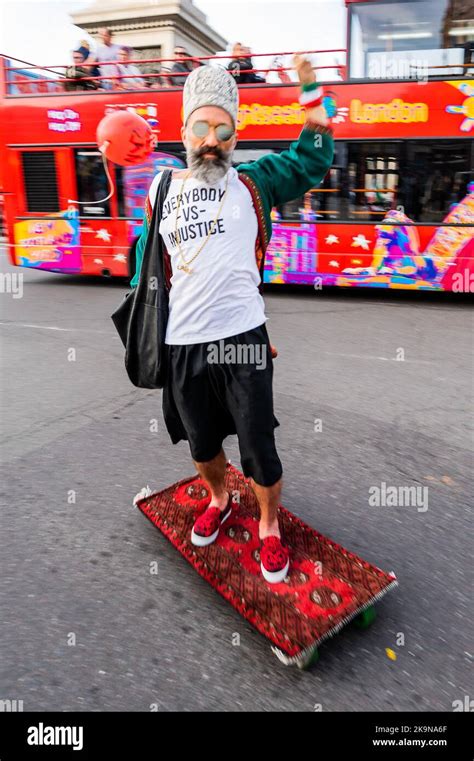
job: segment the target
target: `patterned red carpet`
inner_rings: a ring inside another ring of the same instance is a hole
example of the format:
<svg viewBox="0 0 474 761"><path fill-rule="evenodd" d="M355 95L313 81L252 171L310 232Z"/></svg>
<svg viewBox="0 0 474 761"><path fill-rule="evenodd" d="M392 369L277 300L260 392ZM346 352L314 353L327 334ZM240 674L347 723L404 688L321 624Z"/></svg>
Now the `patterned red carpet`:
<svg viewBox="0 0 474 761"><path fill-rule="evenodd" d="M203 549L191 545L190 535L194 520L205 508L208 495L207 488L197 475L179 482L162 491L138 500L136 505L162 532L201 575L253 625L287 656L297 657L333 634L356 615L397 584L395 576L379 569L320 534L280 505L280 524L283 536L291 551L291 563L289 575L283 584L269 585L260 573L258 527L258 504L248 481L238 469L228 463L225 487L236 496L233 515L225 522L216 543Z"/></svg>

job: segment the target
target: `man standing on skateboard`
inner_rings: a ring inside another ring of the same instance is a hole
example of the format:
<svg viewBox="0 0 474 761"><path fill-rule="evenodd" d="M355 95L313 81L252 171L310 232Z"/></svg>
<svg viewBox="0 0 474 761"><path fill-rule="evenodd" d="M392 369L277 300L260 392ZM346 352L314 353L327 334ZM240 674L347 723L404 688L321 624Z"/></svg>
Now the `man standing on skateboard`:
<svg viewBox="0 0 474 761"><path fill-rule="evenodd" d="M261 290L265 252L271 237L271 209L299 197L320 183L333 161L332 132L310 62L295 55L294 63L302 86L300 102L305 109L305 123L298 139L280 154L268 154L253 162L232 167L232 155L237 142L238 90L234 79L225 69L208 66L197 68L186 79L183 94L183 125L181 134L187 153L188 169L173 172L159 227L169 258L170 275L169 310L166 339L169 350L169 373L163 392L163 414L172 443L187 439L195 467L210 489L210 505L194 524L191 539L196 546L206 546L215 541L232 508L232 498L225 488L226 457L222 445L225 436L237 433L243 473L249 478L260 507L261 571L269 583L280 583L287 575L290 561L287 547L282 543L277 512L282 487L282 466L275 447L274 428L280 424L273 413L272 357ZM161 174L153 179L146 203L143 231L136 248L137 271L130 285L137 286L142 257Z"/></svg>

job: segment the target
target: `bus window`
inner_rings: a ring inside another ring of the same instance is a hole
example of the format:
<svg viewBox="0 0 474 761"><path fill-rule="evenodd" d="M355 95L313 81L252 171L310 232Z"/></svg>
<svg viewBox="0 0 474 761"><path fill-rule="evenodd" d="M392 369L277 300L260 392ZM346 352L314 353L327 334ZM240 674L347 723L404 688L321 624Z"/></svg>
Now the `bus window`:
<svg viewBox="0 0 474 761"><path fill-rule="evenodd" d="M126 216L125 208L124 185L123 169L120 165L115 165L115 181L117 197L118 212L118 216L122 218Z"/></svg>
<svg viewBox="0 0 474 761"><path fill-rule="evenodd" d="M110 192L109 184L105 173L102 159L102 155L99 151L89 150L76 150L75 155L76 171L78 194L78 201L82 202L80 213L81 216L99 217L110 217L110 205L109 201L88 205L84 202L100 201L108 196Z"/></svg>
<svg viewBox="0 0 474 761"><path fill-rule="evenodd" d="M343 207L341 192L341 167L333 164L317 188L313 188L303 196L277 207L282 220L295 221L317 221L340 220Z"/></svg>
<svg viewBox="0 0 474 761"><path fill-rule="evenodd" d="M317 188L313 188L303 196L281 205L277 210L282 220L295 221L320 221L341 220L347 218L347 189L346 184L347 144L341 141L335 143L333 164Z"/></svg>
<svg viewBox="0 0 474 761"><path fill-rule="evenodd" d="M27 202L27 207L26 211L31 212L50 213L59 212L59 204L57 178L55 156L53 151L26 151L21 154L24 184Z"/></svg>
<svg viewBox="0 0 474 761"><path fill-rule="evenodd" d="M384 217L386 212L397 205L397 192L399 180L400 145L391 143L348 143L338 140L335 144L335 152L332 166L318 187L312 189L304 196L283 205L277 209L282 220L316 221L342 221L377 222Z"/></svg>
<svg viewBox="0 0 474 761"><path fill-rule="evenodd" d="M348 219L360 221L376 222L381 220L389 209L394 208L398 205L398 194L400 158L400 144L394 143L384 143L369 142L365 143L349 143L347 159L348 213Z"/></svg>
<svg viewBox="0 0 474 761"><path fill-rule="evenodd" d="M472 159L474 141L452 141L423 140L419 141L408 141L405 145L405 154L403 164L405 168L401 178L399 203L403 205L405 212L413 221L429 223L441 222L448 213L451 205L461 200L466 195L468 182L474 178Z"/></svg>
<svg viewBox="0 0 474 761"><path fill-rule="evenodd" d="M388 79L426 79L429 74L446 75L463 74L463 64L471 62L471 50L469 40L472 36L472 2L445 0L374 0L370 2L353 4L349 6L350 46L350 57L349 66L351 78Z"/></svg>

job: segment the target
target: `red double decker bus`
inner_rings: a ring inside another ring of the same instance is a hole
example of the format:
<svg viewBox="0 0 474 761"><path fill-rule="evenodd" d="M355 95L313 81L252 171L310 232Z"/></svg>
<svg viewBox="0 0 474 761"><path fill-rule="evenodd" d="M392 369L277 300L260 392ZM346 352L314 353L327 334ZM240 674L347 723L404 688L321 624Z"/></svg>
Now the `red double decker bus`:
<svg viewBox="0 0 474 761"><path fill-rule="evenodd" d="M346 0L348 24L348 50L313 51L335 133L335 159L322 184L302 197L273 210L273 236L266 257L264 282L416 289L474 291L474 65L468 27L446 21L447 0L371 0L364 2ZM128 91L121 89L67 92L64 85L65 66L36 67L4 56L0 58L0 180L10 261L15 265L65 273L132 277L135 268L134 247L140 231L146 193L158 168L185 166L185 152L180 137L182 118L182 86L163 87L163 78L144 77L148 86ZM239 85L238 142L234 158L235 165L287 148L305 123L296 82L279 82ZM156 150L143 165L124 168L108 164L115 191L108 201L98 202L109 194L109 185L95 137L97 125L106 113L119 109L132 109L147 120L157 138ZM223 63L218 56L202 60L207 66ZM254 66L265 68L263 56L254 56Z"/></svg>

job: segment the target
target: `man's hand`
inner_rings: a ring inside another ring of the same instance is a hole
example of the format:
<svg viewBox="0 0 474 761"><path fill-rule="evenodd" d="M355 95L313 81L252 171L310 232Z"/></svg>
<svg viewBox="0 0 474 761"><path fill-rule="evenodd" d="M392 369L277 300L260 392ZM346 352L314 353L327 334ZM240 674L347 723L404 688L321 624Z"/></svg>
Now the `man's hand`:
<svg viewBox="0 0 474 761"><path fill-rule="evenodd" d="M301 56L296 53L293 57L293 65L298 75L299 80L301 85L306 84L310 84L316 81L316 76L311 63L308 59Z"/></svg>
<svg viewBox="0 0 474 761"><path fill-rule="evenodd" d="M315 71L314 71L310 60L299 55L295 54L293 58L293 64L298 76L301 85L307 85L317 81ZM306 120L323 126L328 126L329 122L325 108L321 105L305 110L306 116Z"/></svg>

